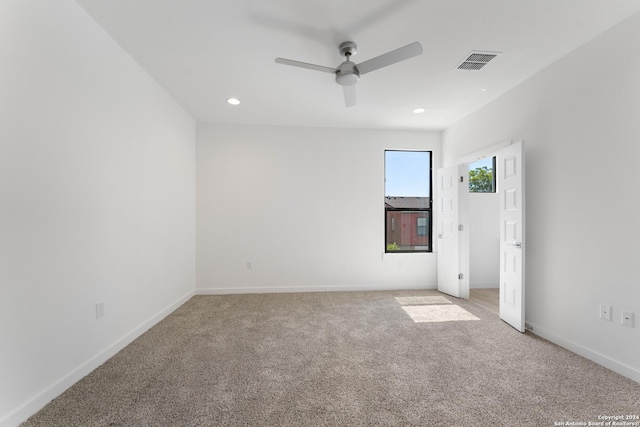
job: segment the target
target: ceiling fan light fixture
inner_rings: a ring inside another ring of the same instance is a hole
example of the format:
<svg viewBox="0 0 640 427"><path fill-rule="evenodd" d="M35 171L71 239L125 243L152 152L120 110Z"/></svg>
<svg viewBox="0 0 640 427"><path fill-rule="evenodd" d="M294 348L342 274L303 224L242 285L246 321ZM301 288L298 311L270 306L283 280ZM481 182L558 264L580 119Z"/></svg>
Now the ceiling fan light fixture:
<svg viewBox="0 0 640 427"><path fill-rule="evenodd" d="M227 101L230 105L239 105L240 103L240 101L236 98L228 98Z"/></svg>
<svg viewBox="0 0 640 427"><path fill-rule="evenodd" d="M360 78L359 74L355 72L345 72L336 75L336 82L341 85L344 86L351 86L356 84L359 82Z"/></svg>

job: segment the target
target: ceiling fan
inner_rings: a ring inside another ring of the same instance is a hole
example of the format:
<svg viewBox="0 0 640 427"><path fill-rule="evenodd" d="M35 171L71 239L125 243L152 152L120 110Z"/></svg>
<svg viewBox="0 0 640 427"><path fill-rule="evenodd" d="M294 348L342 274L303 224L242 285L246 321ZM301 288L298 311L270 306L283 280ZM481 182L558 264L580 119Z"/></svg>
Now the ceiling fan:
<svg viewBox="0 0 640 427"><path fill-rule="evenodd" d="M275 62L281 64L293 66L329 73L335 74L335 81L343 87L346 108L356 105L356 95L355 86L360 79L361 75L396 63L424 53L420 42L415 42L360 63L356 64L350 60L351 56L355 55L357 51L357 46L355 42L349 41L344 41L339 46L340 55L347 59L336 68L329 67L281 58L276 58Z"/></svg>

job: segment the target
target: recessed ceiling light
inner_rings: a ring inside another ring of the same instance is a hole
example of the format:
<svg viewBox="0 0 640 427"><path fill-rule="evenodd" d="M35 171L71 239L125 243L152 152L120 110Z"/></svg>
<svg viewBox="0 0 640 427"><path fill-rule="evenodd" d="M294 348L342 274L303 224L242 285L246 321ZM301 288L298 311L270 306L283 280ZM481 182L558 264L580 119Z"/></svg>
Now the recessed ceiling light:
<svg viewBox="0 0 640 427"><path fill-rule="evenodd" d="M424 113L425 111L425 109L423 108L417 108L413 110L413 113L418 114Z"/></svg>
<svg viewBox="0 0 640 427"><path fill-rule="evenodd" d="M239 105L240 103L240 101L238 99L234 98L228 98L227 101L229 104L234 105Z"/></svg>

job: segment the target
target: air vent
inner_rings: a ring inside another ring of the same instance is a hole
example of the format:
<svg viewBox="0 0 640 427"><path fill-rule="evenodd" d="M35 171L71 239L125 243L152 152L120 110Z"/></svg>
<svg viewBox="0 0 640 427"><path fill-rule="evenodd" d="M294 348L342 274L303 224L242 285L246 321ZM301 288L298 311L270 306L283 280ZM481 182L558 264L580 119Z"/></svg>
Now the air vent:
<svg viewBox="0 0 640 427"><path fill-rule="evenodd" d="M474 71L482 69L485 65L497 56L500 52L487 52L473 51L468 55L466 59L461 62L456 68L460 70L465 70Z"/></svg>

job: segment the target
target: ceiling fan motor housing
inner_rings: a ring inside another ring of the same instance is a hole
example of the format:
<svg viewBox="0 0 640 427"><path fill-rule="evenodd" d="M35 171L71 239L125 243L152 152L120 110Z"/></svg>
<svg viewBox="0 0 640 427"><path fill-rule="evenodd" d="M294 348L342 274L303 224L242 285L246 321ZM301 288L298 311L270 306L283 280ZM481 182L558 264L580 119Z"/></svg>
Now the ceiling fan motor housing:
<svg viewBox="0 0 640 427"><path fill-rule="evenodd" d="M356 84L360 79L360 73L354 63L350 61L346 61L338 66L336 73L336 82L343 86L351 86Z"/></svg>

